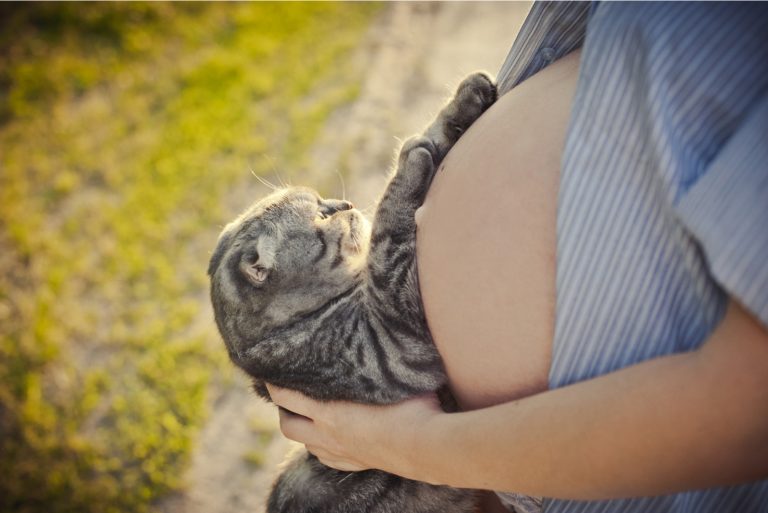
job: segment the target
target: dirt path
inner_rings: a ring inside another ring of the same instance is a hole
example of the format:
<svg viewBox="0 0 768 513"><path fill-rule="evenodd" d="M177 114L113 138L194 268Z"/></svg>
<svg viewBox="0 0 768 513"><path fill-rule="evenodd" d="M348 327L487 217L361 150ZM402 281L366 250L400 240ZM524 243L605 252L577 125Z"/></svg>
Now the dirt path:
<svg viewBox="0 0 768 513"><path fill-rule="evenodd" d="M425 127L465 74L480 69L496 73L529 7L528 3L398 3L386 6L373 24L355 58L367 71L358 100L333 114L311 153L313 165L310 176L346 175L346 196L362 208L372 205L383 188L398 142ZM246 381L238 374L233 383L215 394L210 417L199 438L186 479L186 491L165 500L154 509L159 513L198 513L261 512L272 481L291 444L278 433L275 408L255 398ZM247 454L264 459L259 467L246 461Z"/></svg>
<svg viewBox="0 0 768 513"><path fill-rule="evenodd" d="M503 61L529 7L529 3L456 2L452 3L403 3L391 4L372 28L358 57L364 60L368 69L359 100L332 116L313 154L316 172L325 174L348 170L347 196L359 207L373 204L383 189L399 141L418 132L428 124L464 76L475 70L485 70L494 75Z"/></svg>

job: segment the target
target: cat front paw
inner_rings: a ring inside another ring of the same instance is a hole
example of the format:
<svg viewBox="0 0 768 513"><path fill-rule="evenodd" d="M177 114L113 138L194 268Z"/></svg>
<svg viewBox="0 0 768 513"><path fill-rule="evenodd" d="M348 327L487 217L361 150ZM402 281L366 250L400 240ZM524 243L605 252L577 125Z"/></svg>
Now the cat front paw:
<svg viewBox="0 0 768 513"><path fill-rule="evenodd" d="M443 109L437 119L427 131L426 135L434 141L443 157L461 136L497 99L497 87L487 74L480 72L476 72L465 78L459 85L453 98Z"/></svg>
<svg viewBox="0 0 768 513"><path fill-rule="evenodd" d="M457 90L454 100L457 105L458 111L451 119L455 124L457 129L463 133L480 115L496 101L498 95L496 86L488 75L482 72L477 72L470 75L462 81Z"/></svg>
<svg viewBox="0 0 768 513"><path fill-rule="evenodd" d="M399 169L406 170L410 174L415 176L431 174L435 166L439 161L440 157L440 153L437 146L433 140L425 136L414 136L405 141L401 150L399 157Z"/></svg>
<svg viewBox="0 0 768 513"><path fill-rule="evenodd" d="M414 136L405 141L399 154L397 171L384 196L382 203L393 194L397 194L401 198L410 198L416 202L415 207L420 205L432 179L442 154L433 140L425 136Z"/></svg>
<svg viewBox="0 0 768 513"><path fill-rule="evenodd" d="M437 148L433 140L425 136L413 136L406 140L403 145L400 153L401 158L406 160L411 153L419 149L425 150L434 160L437 156Z"/></svg>

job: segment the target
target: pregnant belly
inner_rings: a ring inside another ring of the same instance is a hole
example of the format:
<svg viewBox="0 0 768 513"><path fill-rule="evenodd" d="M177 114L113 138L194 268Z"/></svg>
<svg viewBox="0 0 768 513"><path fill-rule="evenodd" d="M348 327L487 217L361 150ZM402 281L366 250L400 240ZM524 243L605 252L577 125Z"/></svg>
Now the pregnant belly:
<svg viewBox="0 0 768 513"><path fill-rule="evenodd" d="M445 363L451 385L462 407L469 409L505 402L546 389L551 358L555 310L556 213L560 163L578 71L579 53L575 52L544 69L499 99L465 134L447 156L430 189L425 204L417 214L418 231L417 248L420 285L429 325Z"/></svg>

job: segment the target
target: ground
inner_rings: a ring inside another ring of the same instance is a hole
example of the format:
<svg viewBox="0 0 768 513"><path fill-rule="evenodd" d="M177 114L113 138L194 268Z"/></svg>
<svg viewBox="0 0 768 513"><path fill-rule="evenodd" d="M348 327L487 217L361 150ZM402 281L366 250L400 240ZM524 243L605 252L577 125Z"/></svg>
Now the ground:
<svg viewBox="0 0 768 513"><path fill-rule="evenodd" d="M334 195L344 195L362 209L371 208L383 188L399 142L426 126L465 75L475 70L485 70L494 75L499 68L529 8L529 3L389 3L376 18L355 56L359 66L366 70L360 93L355 101L331 115L319 138L310 151L308 169L296 170L296 176L314 176L321 183L334 183ZM249 389L247 380L238 374L233 383L216 385L211 400L211 414L199 437L185 481L185 490L159 503L155 508L158 513L209 513L243 511L262 511L271 484L292 445L278 433L275 407L260 401ZM235 212L267 190L254 179L251 190L234 191L231 199ZM294 173L276 170L274 181L291 181Z"/></svg>

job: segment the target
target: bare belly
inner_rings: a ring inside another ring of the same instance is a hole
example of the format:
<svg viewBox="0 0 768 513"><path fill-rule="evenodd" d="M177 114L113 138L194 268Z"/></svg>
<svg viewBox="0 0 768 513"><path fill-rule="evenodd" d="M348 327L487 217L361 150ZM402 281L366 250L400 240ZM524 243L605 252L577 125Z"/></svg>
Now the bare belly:
<svg viewBox="0 0 768 513"><path fill-rule="evenodd" d="M551 360L555 313L556 210L561 156L578 72L579 56L576 52L556 62L502 97L471 127L446 158L431 187L425 204L417 214L418 231L417 250L421 290L429 325L444 361L452 387L463 408L472 409L515 399L546 389Z"/></svg>

